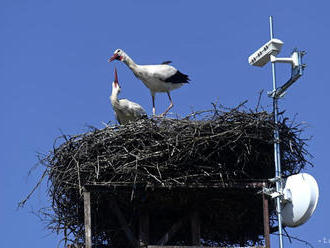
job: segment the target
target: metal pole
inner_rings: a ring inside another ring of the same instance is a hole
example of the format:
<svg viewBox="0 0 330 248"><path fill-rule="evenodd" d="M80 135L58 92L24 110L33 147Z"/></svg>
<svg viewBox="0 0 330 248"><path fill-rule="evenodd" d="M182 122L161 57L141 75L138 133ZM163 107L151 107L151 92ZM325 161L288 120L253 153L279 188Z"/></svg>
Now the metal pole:
<svg viewBox="0 0 330 248"><path fill-rule="evenodd" d="M270 235L269 218L269 207L267 195L263 194L263 209L264 227L264 234L265 244L265 248L270 248Z"/></svg>
<svg viewBox="0 0 330 248"><path fill-rule="evenodd" d="M274 137L274 149L275 171L275 177L277 178L276 183L276 189L277 193L282 191L281 178L281 171L280 150L279 138L278 121L278 98L273 93L273 104L274 120L275 124ZM283 248L282 224L281 209L280 199L278 196L276 199L276 205L278 217L278 221L279 241L279 248ZM276 90L276 73L275 62L272 62L272 68L273 88L274 93ZM273 23L272 16L270 16L270 36L272 40L273 38Z"/></svg>

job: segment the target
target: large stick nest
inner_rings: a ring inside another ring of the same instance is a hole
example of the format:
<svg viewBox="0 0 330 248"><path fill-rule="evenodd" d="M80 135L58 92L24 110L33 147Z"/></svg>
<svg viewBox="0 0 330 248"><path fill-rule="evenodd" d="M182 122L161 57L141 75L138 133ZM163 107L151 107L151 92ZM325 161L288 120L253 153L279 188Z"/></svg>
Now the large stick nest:
<svg viewBox="0 0 330 248"><path fill-rule="evenodd" d="M113 248L127 246L127 240L116 215L111 209L111 199L115 198L133 233L137 230L139 215L146 210L150 213L151 241L156 242L178 220L197 210L201 219L201 234L204 244L241 245L262 243L263 224L261 195L257 194L258 189L235 189L230 187L218 188L207 188L217 183L225 185L232 182L255 182L274 177L274 141L273 134L275 127L272 114L265 112L244 111L237 109L225 110L216 108L191 114L181 119L170 119L166 118L146 119L120 126L109 126L101 130L93 129L86 133L73 136L62 136L63 143L55 146L52 152L40 161L46 166L46 173L49 178L49 195L52 200L51 209L43 213L48 216L49 228L58 231L63 230L67 237L74 236L77 242L83 242L84 236L83 187L87 185L98 185L109 186L109 192L98 192L92 194L93 243L111 244ZM283 118L278 125L280 136L282 173L287 176L300 172L309 163L305 158L308 153L305 148L305 140L300 137L302 130L300 125L287 125L287 118ZM179 231L170 243L175 244L189 244L189 232ZM270 206L271 217L274 217L274 207ZM194 185L205 186L195 188Z"/></svg>

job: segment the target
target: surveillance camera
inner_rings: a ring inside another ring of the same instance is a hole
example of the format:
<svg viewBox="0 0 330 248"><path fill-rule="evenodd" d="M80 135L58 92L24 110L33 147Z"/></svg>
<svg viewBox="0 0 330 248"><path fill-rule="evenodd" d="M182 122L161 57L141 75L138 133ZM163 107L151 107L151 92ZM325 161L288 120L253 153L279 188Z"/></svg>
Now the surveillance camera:
<svg viewBox="0 0 330 248"><path fill-rule="evenodd" d="M270 41L265 44L254 53L248 58L249 64L253 65L254 66L259 66L261 67L268 63L270 60L271 55L277 55L280 51L284 43L281 40L277 39L271 39Z"/></svg>

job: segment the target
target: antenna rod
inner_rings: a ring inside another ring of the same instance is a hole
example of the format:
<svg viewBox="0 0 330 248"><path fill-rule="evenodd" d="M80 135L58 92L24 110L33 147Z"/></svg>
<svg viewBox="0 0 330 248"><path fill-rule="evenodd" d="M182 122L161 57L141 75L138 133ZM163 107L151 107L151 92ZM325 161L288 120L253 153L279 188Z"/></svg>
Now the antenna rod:
<svg viewBox="0 0 330 248"><path fill-rule="evenodd" d="M274 137L274 149L275 171L275 177L277 178L276 183L276 191L278 192L282 192L281 171L280 149L279 131L278 128L278 99L275 95L274 93L273 98L273 104L274 120L275 124ZM280 197L276 197L276 206L278 217L278 222L279 242L279 248L283 248L282 224L281 207L281 206ZM273 92L276 92L276 73L275 62L271 62L272 68L273 90ZM270 23L270 38L272 39L274 38L273 29L273 19L271 15L269 19Z"/></svg>

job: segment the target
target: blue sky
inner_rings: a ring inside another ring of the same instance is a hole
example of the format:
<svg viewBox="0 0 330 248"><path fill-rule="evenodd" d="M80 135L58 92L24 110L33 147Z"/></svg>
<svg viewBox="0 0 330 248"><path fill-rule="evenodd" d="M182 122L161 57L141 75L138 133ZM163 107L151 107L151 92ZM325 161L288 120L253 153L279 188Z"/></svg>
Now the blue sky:
<svg viewBox="0 0 330 248"><path fill-rule="evenodd" d="M108 98L113 77L114 63L117 68L122 90L121 96L138 102L151 114L151 99L149 91L134 76L125 65L117 62L110 64L106 61L116 48L123 48L137 63L146 64L159 63L166 60L172 60L174 66L190 76L192 82L173 92L172 97L175 105L171 112L182 116L193 110L209 108L212 101L231 107L245 100L249 100L247 107L255 107L260 90L270 91L272 87L270 65L260 68L250 66L247 61L248 56L269 40L269 16L274 15L274 35L285 42L280 56L288 56L294 47L308 51L303 60L308 66L303 77L291 88L285 98L280 102L280 110L287 109L286 115L292 117L297 113L297 122L306 122L308 127L304 133L305 137L313 136L308 149L313 155L314 168L307 169L318 181L320 189L319 204L312 218L305 225L287 231L292 235L306 240L316 247L330 247L329 214L329 170L327 161L330 121L328 95L330 91L328 62L330 38L328 9L330 5L329 1L236 1L214 1L180 0L172 1L130 0L115 1L103 0L92 1L80 0L1 0L0 5L0 74L1 90L0 107L3 114L1 118L0 195L1 247L55 247L62 236L48 233L43 224L31 211L47 204L45 187L37 191L26 208L17 210L17 203L31 190L41 173L37 168L31 176L27 176L29 169L37 163L37 152L46 153L52 148L55 138L62 133L75 134L86 131L86 124L102 128L101 122L115 121ZM284 83L290 76L290 65L277 65L278 84ZM168 102L166 94L158 94L156 98L157 113L166 109ZM261 103L270 110L271 100L264 95ZM286 240L286 247L305 247L300 243L289 244ZM276 235L271 242L275 248L277 241Z"/></svg>

